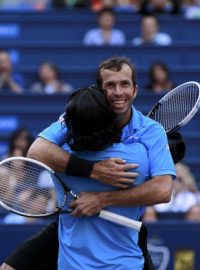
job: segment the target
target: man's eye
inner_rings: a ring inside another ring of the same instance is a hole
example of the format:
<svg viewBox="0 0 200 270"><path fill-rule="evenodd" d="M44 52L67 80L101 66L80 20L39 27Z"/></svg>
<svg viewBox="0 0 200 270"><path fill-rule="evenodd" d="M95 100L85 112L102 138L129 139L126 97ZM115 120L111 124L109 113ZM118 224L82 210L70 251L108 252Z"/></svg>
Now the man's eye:
<svg viewBox="0 0 200 270"><path fill-rule="evenodd" d="M129 85L129 82L125 81L124 83L123 81L123 85Z"/></svg>
<svg viewBox="0 0 200 270"><path fill-rule="evenodd" d="M113 86L113 84L107 84L105 87L106 89L114 87Z"/></svg>

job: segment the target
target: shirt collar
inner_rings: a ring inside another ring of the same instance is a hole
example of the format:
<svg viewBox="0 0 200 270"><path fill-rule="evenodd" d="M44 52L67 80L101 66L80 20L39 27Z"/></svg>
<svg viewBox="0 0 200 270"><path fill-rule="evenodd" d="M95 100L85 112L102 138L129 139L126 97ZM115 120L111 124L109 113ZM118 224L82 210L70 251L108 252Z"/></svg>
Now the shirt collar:
<svg viewBox="0 0 200 270"><path fill-rule="evenodd" d="M137 131L141 129L141 118L139 113L132 105L131 110L131 118L129 122L122 130L122 139L124 139L132 135L137 132Z"/></svg>

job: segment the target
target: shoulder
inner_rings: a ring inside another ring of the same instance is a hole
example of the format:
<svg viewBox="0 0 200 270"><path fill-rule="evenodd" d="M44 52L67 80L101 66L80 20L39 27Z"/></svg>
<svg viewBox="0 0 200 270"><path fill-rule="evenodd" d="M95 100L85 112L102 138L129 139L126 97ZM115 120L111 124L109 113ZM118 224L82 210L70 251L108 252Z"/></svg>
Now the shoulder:
<svg viewBox="0 0 200 270"><path fill-rule="evenodd" d="M91 29L87 31L85 35L87 36L99 34L99 32L100 32L98 28L94 28L96 29Z"/></svg>
<svg viewBox="0 0 200 270"><path fill-rule="evenodd" d="M72 93L74 90L71 84L67 83L66 84L65 82L61 84L62 91L65 93L72 94Z"/></svg>
<svg viewBox="0 0 200 270"><path fill-rule="evenodd" d="M169 45L172 41L171 36L166 33L159 32L161 33L157 33L155 37L156 42L157 42L161 45Z"/></svg>
<svg viewBox="0 0 200 270"><path fill-rule="evenodd" d="M139 128L141 129L143 128L147 129L148 128L154 128L163 129L163 126L161 124L145 115L140 111L139 111L135 109L134 110L134 114L136 114L137 119L140 124Z"/></svg>
<svg viewBox="0 0 200 270"><path fill-rule="evenodd" d="M146 128L155 129L164 130L163 126L161 124L154 120L150 118L149 117L142 114L143 122L144 127Z"/></svg>
<svg viewBox="0 0 200 270"><path fill-rule="evenodd" d="M114 34L115 33L117 35L121 36L125 36L124 32L119 29L114 29L112 30Z"/></svg>
<svg viewBox="0 0 200 270"><path fill-rule="evenodd" d="M43 92L43 87L41 83L40 82L36 82L32 84L30 88L30 92L39 93L43 93L44 91Z"/></svg>
<svg viewBox="0 0 200 270"><path fill-rule="evenodd" d="M147 116L143 115L141 112L136 110L139 125L138 128L138 134L140 135L141 139L141 141L146 140L151 140L155 141L157 137L157 139L165 138L166 137L166 133L162 125L156 121L152 119Z"/></svg>
<svg viewBox="0 0 200 270"><path fill-rule="evenodd" d="M85 45L93 45L99 42L99 39L101 39L101 34L99 29L97 27L96 29L92 29L86 32L85 37L84 35L83 41Z"/></svg>
<svg viewBox="0 0 200 270"><path fill-rule="evenodd" d="M141 45L142 41L141 43L141 38L139 37L134 38L132 40L132 44L135 45Z"/></svg>
<svg viewBox="0 0 200 270"><path fill-rule="evenodd" d="M161 124L154 120L146 116L143 116L143 121L145 132L150 133L157 134L162 135L162 134L166 135L166 133L163 126ZM152 134L148 134L150 135Z"/></svg>

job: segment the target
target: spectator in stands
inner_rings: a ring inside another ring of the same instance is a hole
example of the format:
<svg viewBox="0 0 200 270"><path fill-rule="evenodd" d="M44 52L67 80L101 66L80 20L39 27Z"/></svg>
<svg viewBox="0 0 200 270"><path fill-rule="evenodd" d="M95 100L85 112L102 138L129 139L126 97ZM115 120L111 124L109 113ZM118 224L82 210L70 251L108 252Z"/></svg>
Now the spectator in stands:
<svg viewBox="0 0 200 270"><path fill-rule="evenodd" d="M51 7L57 9L62 9L76 7L89 7L90 5L90 0L71 0L73 1L65 0L51 0Z"/></svg>
<svg viewBox="0 0 200 270"><path fill-rule="evenodd" d="M200 0L191 0L189 4L188 2L188 5L185 5L184 8L184 15L186 19L200 19Z"/></svg>
<svg viewBox="0 0 200 270"><path fill-rule="evenodd" d="M31 85L29 92L36 94L50 94L48 95L55 94L69 94L69 95L73 92L73 88L70 84L66 83L60 79L60 73L58 68L55 64L48 61L45 61L40 65L39 70L39 81Z"/></svg>
<svg viewBox="0 0 200 270"><path fill-rule="evenodd" d="M114 2L113 9L118 12L118 11L122 12L127 11L138 12L139 10L140 3L139 0L115 0Z"/></svg>
<svg viewBox="0 0 200 270"><path fill-rule="evenodd" d="M140 27L141 32L140 36L135 38L132 40L132 44L137 46L140 45L159 45L161 46L170 45L172 42L171 36L166 33L159 32L159 25L158 21L156 17L152 15L148 15L148 16L143 17L141 21L141 29Z"/></svg>
<svg viewBox="0 0 200 270"><path fill-rule="evenodd" d="M154 207L152 206L148 206L145 211L144 216L143 214L142 221L145 222L156 222L158 219L158 217Z"/></svg>
<svg viewBox="0 0 200 270"><path fill-rule="evenodd" d="M149 83L146 87L146 89L151 91L157 94L162 94L165 92L172 90L175 86L174 82L170 79L170 72L168 67L165 63L161 62L155 62L150 66L149 73Z"/></svg>
<svg viewBox="0 0 200 270"><path fill-rule="evenodd" d="M107 7L112 8L117 11L132 11L134 12L139 11L140 4L140 0L91 0L91 7L93 11L99 11L102 9Z"/></svg>
<svg viewBox="0 0 200 270"><path fill-rule="evenodd" d="M21 191L15 194L17 203L23 209L28 209L31 203L32 207L35 207L32 205L36 205L35 206L38 211L40 210L39 207L42 207L43 210L44 204L47 208L48 206L48 197L43 194L37 193L33 190L29 189L24 189L26 190L21 190ZM10 213L6 215L2 221L5 224L28 224L39 223L44 222L42 218L33 218L22 216L14 213Z"/></svg>
<svg viewBox="0 0 200 270"><path fill-rule="evenodd" d="M12 180L13 180L9 173L9 169L5 167L1 167L0 170L0 197L1 197L3 201L7 201L8 198L13 195L14 189L14 185L12 184ZM4 183L3 179L6 179L4 178L8 179L8 184L6 185L2 184Z"/></svg>
<svg viewBox="0 0 200 270"><path fill-rule="evenodd" d="M105 8L113 8L115 0L91 0L90 3L91 8L94 12L98 12Z"/></svg>
<svg viewBox="0 0 200 270"><path fill-rule="evenodd" d="M196 222L200 222L200 202L198 202L198 203L194 205L190 208L189 209L186 213L185 215L185 219L188 221Z"/></svg>
<svg viewBox="0 0 200 270"><path fill-rule="evenodd" d="M161 212L180 212L185 213L193 206L200 202L200 193L194 178L191 172L189 167L183 163L177 163L176 166L176 170L177 176L175 181L174 182L174 186L172 198L170 202L166 204L161 204L155 205L155 208L158 213Z"/></svg>
<svg viewBox="0 0 200 270"><path fill-rule="evenodd" d="M95 46L112 45L119 46L124 44L125 42L125 37L124 33L120 30L114 28L116 17L116 15L114 11L110 8L103 8L98 14L98 23L99 27L94 29L89 30L85 35L83 41L84 44L90 46Z"/></svg>
<svg viewBox="0 0 200 270"><path fill-rule="evenodd" d="M0 51L0 93L7 94L9 93L22 94L24 91L25 82L23 77L21 74L17 74L13 72L13 67L11 62L10 55L5 51Z"/></svg>
<svg viewBox="0 0 200 270"><path fill-rule="evenodd" d="M54 8L59 9L57 8L61 9L69 7L71 8L74 7L89 7L90 5L90 0L74 0L70 1L62 0L52 0L51 2L51 6Z"/></svg>
<svg viewBox="0 0 200 270"><path fill-rule="evenodd" d="M8 168L2 167L0 169L0 196L2 200L3 201L7 201L12 195L13 197L14 192L14 188L13 181L12 177L9 175L9 171ZM1 206L0 207L0 223L2 220L8 212L6 209ZM4 178L8 179L8 181L7 185L4 184L5 182L1 180L6 179Z"/></svg>
<svg viewBox="0 0 200 270"><path fill-rule="evenodd" d="M26 156L27 153L29 148L33 141L33 137L29 130L25 128L19 128L12 133L9 139L8 153L3 156L3 158L6 158L16 156Z"/></svg>
<svg viewBox="0 0 200 270"><path fill-rule="evenodd" d="M180 13L181 7L181 1L179 0L143 0L141 5L140 12L140 13L144 15L151 14L176 14Z"/></svg>
<svg viewBox="0 0 200 270"><path fill-rule="evenodd" d="M16 1L10 0L1 0L0 3L0 9L6 10L7 11L11 10L18 11L30 11L28 10L35 11L39 11L43 10L47 8L50 1L51 0L25 0L27 1L21 0L14 0Z"/></svg>

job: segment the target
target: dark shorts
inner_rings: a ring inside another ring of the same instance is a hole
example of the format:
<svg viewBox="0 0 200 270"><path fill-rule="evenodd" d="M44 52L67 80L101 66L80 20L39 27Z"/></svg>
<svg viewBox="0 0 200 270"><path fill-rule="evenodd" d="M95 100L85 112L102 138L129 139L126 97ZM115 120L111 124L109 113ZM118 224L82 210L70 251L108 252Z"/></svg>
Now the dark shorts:
<svg viewBox="0 0 200 270"><path fill-rule="evenodd" d="M4 262L11 266L17 270L57 270L58 246L58 225L57 221L51 223L41 231L30 238L18 246L16 250L14 250L10 256Z"/></svg>
<svg viewBox="0 0 200 270"><path fill-rule="evenodd" d="M138 245L141 249L143 253L144 259L144 266L143 270L155 270L155 268L151 259L151 257L148 251L147 246L147 230L144 224L142 224L141 231L140 229L139 236Z"/></svg>
<svg viewBox="0 0 200 270"><path fill-rule="evenodd" d="M11 266L17 270L57 270L58 246L58 223L55 221L50 224L44 229L40 232L35 235L24 242L4 261ZM143 270L154 270L154 267L147 249L147 230L143 224L140 232L138 244L141 249L142 249L144 258L145 258L145 262Z"/></svg>

